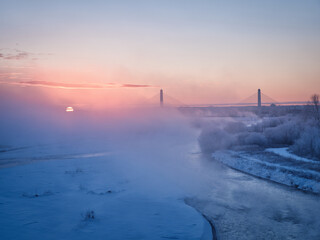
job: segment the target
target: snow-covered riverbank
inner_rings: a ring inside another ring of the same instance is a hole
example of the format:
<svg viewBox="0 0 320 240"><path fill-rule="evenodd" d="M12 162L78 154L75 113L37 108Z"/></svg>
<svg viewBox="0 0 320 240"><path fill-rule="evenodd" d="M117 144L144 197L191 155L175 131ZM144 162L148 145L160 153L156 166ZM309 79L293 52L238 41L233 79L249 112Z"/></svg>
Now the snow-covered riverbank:
<svg viewBox="0 0 320 240"><path fill-rule="evenodd" d="M213 158L232 168L263 178L303 190L315 193L320 193L320 166L319 162L299 157L289 152L284 148L276 149L272 148L265 151L235 151L229 150L217 151L211 155Z"/></svg>

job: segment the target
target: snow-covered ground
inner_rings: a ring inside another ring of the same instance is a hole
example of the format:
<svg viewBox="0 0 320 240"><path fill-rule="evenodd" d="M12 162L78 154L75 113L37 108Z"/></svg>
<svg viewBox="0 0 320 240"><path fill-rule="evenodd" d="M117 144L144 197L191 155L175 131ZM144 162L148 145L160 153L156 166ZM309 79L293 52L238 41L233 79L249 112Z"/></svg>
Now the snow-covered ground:
<svg viewBox="0 0 320 240"><path fill-rule="evenodd" d="M317 161L313 160L298 156L297 155L290 152L288 147L283 147L285 148L269 148L265 149L265 151L274 153L283 157L292 159L296 161L299 161L314 164L320 164L320 161Z"/></svg>
<svg viewBox="0 0 320 240"><path fill-rule="evenodd" d="M229 150L217 151L212 154L213 158L233 168L259 177L267 179L303 190L304 190L316 193L320 193L320 164L318 162L300 157L288 152L286 148L274 149L276 148L266 149L266 152L260 151L235 151Z"/></svg>

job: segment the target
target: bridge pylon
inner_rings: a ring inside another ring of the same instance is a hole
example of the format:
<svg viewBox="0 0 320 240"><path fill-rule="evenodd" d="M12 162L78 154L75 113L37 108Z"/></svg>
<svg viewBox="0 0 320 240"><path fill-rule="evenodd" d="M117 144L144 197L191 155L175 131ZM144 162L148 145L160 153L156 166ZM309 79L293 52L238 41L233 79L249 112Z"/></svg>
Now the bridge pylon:
<svg viewBox="0 0 320 240"><path fill-rule="evenodd" d="M163 98L163 89L160 89L160 107L163 107L164 100L163 102L164 99Z"/></svg>
<svg viewBox="0 0 320 240"><path fill-rule="evenodd" d="M260 109L261 106L261 91L262 90L258 89L258 103L257 104Z"/></svg>

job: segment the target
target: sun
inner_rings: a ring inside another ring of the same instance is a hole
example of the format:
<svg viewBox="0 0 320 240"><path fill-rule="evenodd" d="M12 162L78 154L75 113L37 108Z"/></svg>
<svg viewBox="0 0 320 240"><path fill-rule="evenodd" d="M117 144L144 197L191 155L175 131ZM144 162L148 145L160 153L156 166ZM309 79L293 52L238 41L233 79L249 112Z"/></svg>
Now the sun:
<svg viewBox="0 0 320 240"><path fill-rule="evenodd" d="M73 107L67 107L65 111L68 112L73 112L74 111Z"/></svg>

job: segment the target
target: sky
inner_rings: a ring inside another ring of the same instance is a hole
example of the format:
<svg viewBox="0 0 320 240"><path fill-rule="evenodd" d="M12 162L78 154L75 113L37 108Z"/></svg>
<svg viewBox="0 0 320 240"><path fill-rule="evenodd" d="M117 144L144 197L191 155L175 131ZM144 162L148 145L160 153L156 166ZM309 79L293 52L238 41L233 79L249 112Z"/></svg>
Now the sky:
<svg viewBox="0 0 320 240"><path fill-rule="evenodd" d="M169 96L184 104L237 103L256 92L259 87L265 94L278 101L307 101L313 93L320 93L320 0L220 0L202 0L198 1L180 0L93 1L71 0L66 1L20 0L0 0L0 91L2 96L20 101L46 102L55 105L75 105L100 107L142 103L154 98L162 87Z"/></svg>

